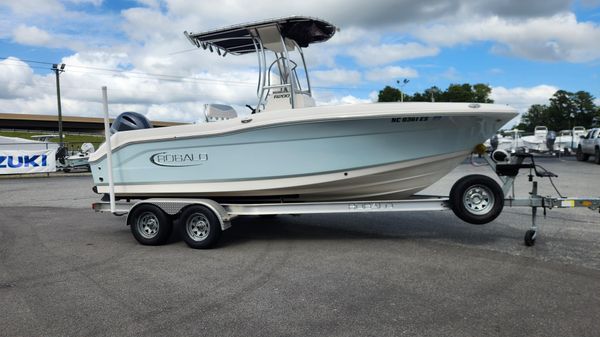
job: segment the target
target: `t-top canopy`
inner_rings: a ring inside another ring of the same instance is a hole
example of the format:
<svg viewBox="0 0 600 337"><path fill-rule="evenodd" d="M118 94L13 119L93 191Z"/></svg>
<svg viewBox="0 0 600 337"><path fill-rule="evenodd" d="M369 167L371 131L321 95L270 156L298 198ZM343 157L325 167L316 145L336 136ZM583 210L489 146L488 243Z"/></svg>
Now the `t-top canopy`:
<svg viewBox="0 0 600 337"><path fill-rule="evenodd" d="M297 16L269 20L245 24L237 25L202 33L193 33L183 32L192 43L198 47L209 48L213 47L235 55L247 54L257 51L255 43L258 41L265 43L259 39L261 35L259 31L277 28L281 35L286 39L295 41L301 47L307 47L310 43L324 42L331 38L335 33L337 29L335 26L325 21L316 18Z"/></svg>

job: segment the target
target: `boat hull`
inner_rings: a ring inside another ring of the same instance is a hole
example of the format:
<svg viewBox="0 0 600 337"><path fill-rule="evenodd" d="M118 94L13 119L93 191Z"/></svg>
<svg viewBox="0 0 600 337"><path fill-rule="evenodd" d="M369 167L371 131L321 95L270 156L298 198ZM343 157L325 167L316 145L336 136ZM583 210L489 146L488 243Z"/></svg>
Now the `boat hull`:
<svg viewBox="0 0 600 337"><path fill-rule="evenodd" d="M482 142L514 116L513 112L468 115L461 113L438 113L416 115L388 114L373 116L345 116L298 122L268 122L219 134L208 135L201 132L195 135L156 140L143 133L152 131L140 130L137 138L143 141L129 141L115 147L113 154L115 193L118 197L154 197L267 198L290 199L307 201L356 199L400 199L405 198L425 188L441 178L455 167L470 153L474 146ZM96 154L89 159L98 193L108 193L106 157ZM228 123L241 123L237 120L221 122L226 130Z"/></svg>
<svg viewBox="0 0 600 337"><path fill-rule="evenodd" d="M548 148L546 144L546 140L547 139L534 136L525 136L527 137L522 137L522 142L523 146L527 148L529 151L534 152L547 152Z"/></svg>

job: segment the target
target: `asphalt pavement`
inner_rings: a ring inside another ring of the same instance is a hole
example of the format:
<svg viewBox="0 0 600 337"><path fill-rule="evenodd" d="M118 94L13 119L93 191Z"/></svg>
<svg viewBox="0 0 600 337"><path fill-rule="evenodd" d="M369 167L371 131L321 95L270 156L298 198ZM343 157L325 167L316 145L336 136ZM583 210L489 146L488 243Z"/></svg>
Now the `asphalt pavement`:
<svg viewBox="0 0 600 337"><path fill-rule="evenodd" d="M152 247L138 245L125 224L125 218L94 213L89 206L99 198L91 190L91 176L80 175L9 179L0 180L0 336L403 336L598 336L600 329L600 214L586 209L549 210L545 219L540 216L540 235L534 247L524 247L522 238L531 221L529 208L506 208L496 221L482 226L467 225L449 212L418 212L371 214L315 215L237 218L214 250L190 250L175 232L166 246ZM600 167L591 162L583 163L567 159L545 158L538 162L559 175L555 182L562 195L600 197ZM422 193L427 194L447 194L453 182L461 176L472 173L492 174L487 167L474 167L465 163ZM530 187L526 175L521 175L514 192L525 196ZM542 195L557 194L549 183L540 182Z"/></svg>

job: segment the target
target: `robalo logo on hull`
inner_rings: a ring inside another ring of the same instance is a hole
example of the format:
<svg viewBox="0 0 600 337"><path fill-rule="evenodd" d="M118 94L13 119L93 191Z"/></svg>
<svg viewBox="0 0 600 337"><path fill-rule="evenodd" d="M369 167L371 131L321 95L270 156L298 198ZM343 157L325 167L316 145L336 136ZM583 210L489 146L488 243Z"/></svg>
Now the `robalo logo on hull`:
<svg viewBox="0 0 600 337"><path fill-rule="evenodd" d="M186 167L203 165L208 159L208 153L179 153L161 152L153 154L150 158L150 162L156 165L166 167Z"/></svg>

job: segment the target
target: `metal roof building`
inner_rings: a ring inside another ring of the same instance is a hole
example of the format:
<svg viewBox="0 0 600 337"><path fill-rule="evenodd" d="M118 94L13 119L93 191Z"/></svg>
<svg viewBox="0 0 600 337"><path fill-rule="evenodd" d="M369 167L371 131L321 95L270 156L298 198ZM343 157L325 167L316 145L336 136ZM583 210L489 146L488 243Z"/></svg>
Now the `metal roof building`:
<svg viewBox="0 0 600 337"><path fill-rule="evenodd" d="M19 130L23 130L58 131L58 116L54 115L13 114L0 113L0 129ZM103 118L63 116L63 131L70 132L101 133L104 129ZM185 123L151 121L155 127L160 127L180 125Z"/></svg>

